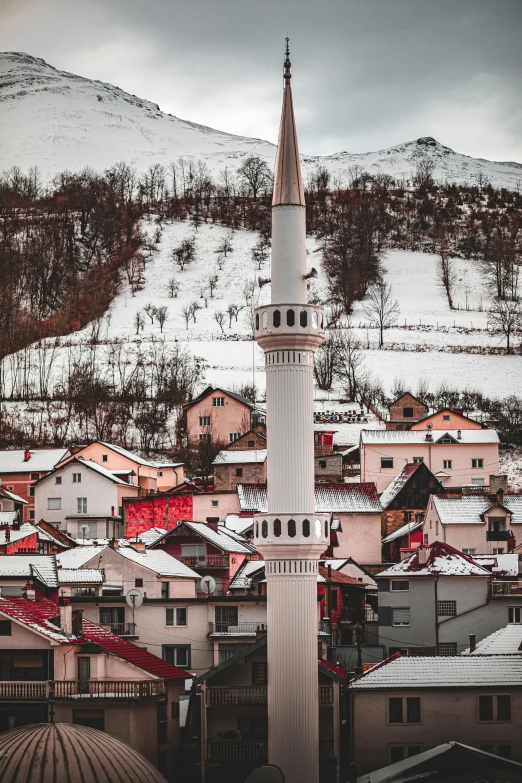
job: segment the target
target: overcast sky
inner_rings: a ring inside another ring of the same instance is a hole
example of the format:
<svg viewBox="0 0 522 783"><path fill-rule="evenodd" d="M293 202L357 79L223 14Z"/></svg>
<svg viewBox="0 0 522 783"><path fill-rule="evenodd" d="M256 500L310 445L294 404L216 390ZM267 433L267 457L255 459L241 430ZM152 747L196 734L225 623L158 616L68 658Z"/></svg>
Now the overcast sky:
<svg viewBox="0 0 522 783"><path fill-rule="evenodd" d="M358 152L380 149L428 134L461 153L492 159L522 161L522 0L262 0L0 0L0 50L23 51L42 58L57 68L114 84L125 90L159 104L160 108L177 116L229 132L276 141L280 108L284 36L290 34L294 97L302 153L328 154L343 150Z"/></svg>

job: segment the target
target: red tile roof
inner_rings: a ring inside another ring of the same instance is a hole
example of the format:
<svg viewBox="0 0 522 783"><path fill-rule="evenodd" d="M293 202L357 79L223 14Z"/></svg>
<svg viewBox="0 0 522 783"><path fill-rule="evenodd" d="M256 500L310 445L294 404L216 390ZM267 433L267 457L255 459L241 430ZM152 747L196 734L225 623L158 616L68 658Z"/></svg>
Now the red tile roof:
<svg viewBox="0 0 522 783"><path fill-rule="evenodd" d="M346 676L346 671L334 664L324 659L318 661L320 671L322 669L323 669L341 679L344 680Z"/></svg>
<svg viewBox="0 0 522 783"><path fill-rule="evenodd" d="M332 568L330 581L335 584L348 584L363 588L367 585L357 579L356 579L337 570ZM319 573L326 579L328 579L328 569L323 566L319 566Z"/></svg>

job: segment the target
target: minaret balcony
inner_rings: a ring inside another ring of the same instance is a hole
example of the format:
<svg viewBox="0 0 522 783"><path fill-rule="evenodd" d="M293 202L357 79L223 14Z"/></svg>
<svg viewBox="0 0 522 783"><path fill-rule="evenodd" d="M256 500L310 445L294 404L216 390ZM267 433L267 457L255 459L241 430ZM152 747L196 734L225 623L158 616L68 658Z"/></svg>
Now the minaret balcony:
<svg viewBox="0 0 522 783"><path fill-rule="evenodd" d="M302 513L267 513L255 515L254 524L254 541L256 547L266 559L287 558L305 559L318 557L328 548L330 541L330 513L318 513L308 514Z"/></svg>
<svg viewBox="0 0 522 783"><path fill-rule="evenodd" d="M307 304L282 304L263 305L255 309L255 320L254 331L255 339L263 350L277 349L278 347L295 349L314 350L321 344L324 338L326 324L323 307L317 305Z"/></svg>

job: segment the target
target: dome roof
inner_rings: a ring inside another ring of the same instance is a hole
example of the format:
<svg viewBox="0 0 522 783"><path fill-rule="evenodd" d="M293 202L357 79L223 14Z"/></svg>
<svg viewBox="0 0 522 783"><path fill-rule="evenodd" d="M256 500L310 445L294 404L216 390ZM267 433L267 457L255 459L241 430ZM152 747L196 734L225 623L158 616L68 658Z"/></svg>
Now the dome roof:
<svg viewBox="0 0 522 783"><path fill-rule="evenodd" d="M53 724L36 724L20 727L0 734L0 780L5 783L116 783L166 783L165 779L150 762L124 742L104 732L87 727L63 723Z"/></svg>

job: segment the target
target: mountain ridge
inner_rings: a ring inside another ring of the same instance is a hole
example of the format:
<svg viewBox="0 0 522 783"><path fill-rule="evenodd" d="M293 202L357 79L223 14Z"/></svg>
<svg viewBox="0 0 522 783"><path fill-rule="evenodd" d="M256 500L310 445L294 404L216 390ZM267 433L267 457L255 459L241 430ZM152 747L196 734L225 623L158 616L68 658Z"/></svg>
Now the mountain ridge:
<svg viewBox="0 0 522 783"><path fill-rule="evenodd" d="M248 155L257 154L272 166L277 148L268 141L228 133L162 112L157 104L129 93L114 85L58 70L44 60L22 52L0 52L0 103L2 107L2 143L0 147L0 169L10 169L14 164L25 170L37 165L46 179L63 170L80 170L87 166L101 171L122 160L142 170L155 163L167 164L180 157L204 159L213 175L226 166L236 169ZM358 166L372 174L389 174L396 179L410 180L420 159L430 159L433 163L435 180L473 184L480 178L498 187L517 188L522 181L522 163L507 161L491 161L461 154L428 136L379 150L363 153L339 152L326 156L301 155L305 175L319 165L325 166L333 176L346 181L351 167Z"/></svg>

